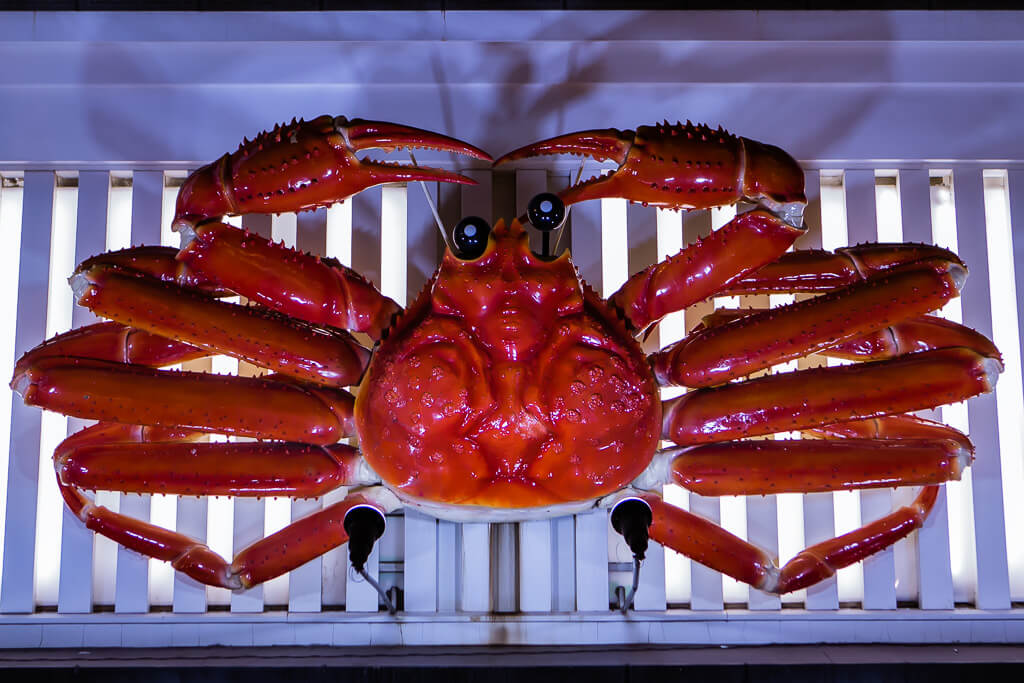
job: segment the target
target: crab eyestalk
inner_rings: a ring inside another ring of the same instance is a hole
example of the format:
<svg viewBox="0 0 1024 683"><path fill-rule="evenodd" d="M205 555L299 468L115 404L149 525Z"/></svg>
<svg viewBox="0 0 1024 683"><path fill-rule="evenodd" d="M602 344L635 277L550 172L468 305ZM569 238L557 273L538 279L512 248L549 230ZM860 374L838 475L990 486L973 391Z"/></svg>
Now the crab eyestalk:
<svg viewBox="0 0 1024 683"><path fill-rule="evenodd" d="M371 149L393 151L405 148L424 148L459 154L487 161L492 159L485 151L453 138L421 129L390 123L324 115L310 121L296 120L244 141L237 150L195 171L185 182L178 195L174 227L178 229L215 217L248 213L275 213L308 210L329 206L372 186L390 182L433 181L474 184L472 179L453 172L433 168L394 164L357 158L355 153Z"/></svg>
<svg viewBox="0 0 1024 683"><path fill-rule="evenodd" d="M780 148L730 134L720 127L716 130L704 125L666 123L655 126L641 126L636 131L611 129L582 131L552 138L514 150L496 161L495 165L538 155L569 154L584 155L599 161L614 161L620 165L614 172L571 186L559 195L566 205L598 198L622 198L648 205L674 209L701 209L730 204L745 200L762 205L794 225L801 225L805 199L803 172L793 158Z"/></svg>

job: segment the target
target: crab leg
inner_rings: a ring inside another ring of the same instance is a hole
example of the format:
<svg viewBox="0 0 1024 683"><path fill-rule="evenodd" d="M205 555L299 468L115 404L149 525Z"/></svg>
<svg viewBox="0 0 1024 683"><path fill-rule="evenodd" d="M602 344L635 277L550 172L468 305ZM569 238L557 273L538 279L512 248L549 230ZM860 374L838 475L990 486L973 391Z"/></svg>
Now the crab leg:
<svg viewBox="0 0 1024 683"><path fill-rule="evenodd" d="M912 415L898 414L867 419L833 423L804 430L804 435L829 439L861 438L866 439L938 439L953 440L969 453L974 454L974 447L966 435L954 428L939 422Z"/></svg>
<svg viewBox="0 0 1024 683"><path fill-rule="evenodd" d="M372 186L389 182L432 181L475 184L470 178L444 170L361 160L354 153L370 149L397 150L404 147L437 149L489 161L491 156L477 148L452 138L421 129L390 123L323 115L309 121L297 120L260 134L251 141L244 140L237 151L199 169L187 179L179 192L174 223L175 228L194 225L207 218L226 215L292 212L329 206Z"/></svg>
<svg viewBox="0 0 1024 683"><path fill-rule="evenodd" d="M139 246L103 253L85 260L76 269L84 272L95 266L114 266L118 270L144 274L159 280L197 289L215 296L229 295L231 292L213 282L206 276L193 270L177 258L179 250L172 247L152 246Z"/></svg>
<svg viewBox="0 0 1024 683"><path fill-rule="evenodd" d="M310 322L366 333L376 340L380 338L382 330L387 328L401 307L352 270L336 263L286 247L229 225L214 222L201 225L183 232L183 248L178 258L191 269L200 272L220 285L284 314Z"/></svg>
<svg viewBox="0 0 1024 683"><path fill-rule="evenodd" d="M832 252L820 250L802 250L786 253L765 266L731 282L718 294L722 296L775 293L822 292L846 286L874 276L884 271L922 261L943 260L963 266L958 256L950 251L933 245L905 243L878 243L843 247Z"/></svg>
<svg viewBox="0 0 1024 683"><path fill-rule="evenodd" d="M91 359L43 358L25 367L13 377L11 387L23 397L25 403L73 416L144 425L173 426L245 436L330 445L353 432L353 396L344 390L299 383L285 377L251 378L188 372L174 372Z"/></svg>
<svg viewBox="0 0 1024 683"><path fill-rule="evenodd" d="M983 335L968 327L936 316L926 315L906 320L818 351L822 355L849 360L881 360L909 353L942 348L963 347L970 348L982 355L1001 361L1001 355L993 342ZM726 324L753 314L762 312L767 309L719 309L703 318L701 322L690 334L697 334L704 330ZM667 357L661 357L668 349L652 357L652 363L661 368L659 376L670 372L671 363Z"/></svg>
<svg viewBox="0 0 1024 683"><path fill-rule="evenodd" d="M358 382L368 361L369 352L343 331L320 329L256 308L223 302L200 293L148 277L131 275L109 267L95 266L87 270L76 272L71 281L80 304L107 318L166 337L186 342L213 352L224 353L297 378L330 386L346 386Z"/></svg>
<svg viewBox="0 0 1024 683"><path fill-rule="evenodd" d="M753 211L738 216L725 226L676 254L634 275L610 298L610 302L621 310L636 330L642 330L666 315L709 297L735 279L773 260L786 250L804 230L790 225L766 211Z"/></svg>
<svg viewBox="0 0 1024 683"><path fill-rule="evenodd" d="M700 209L734 203L743 198L774 208L790 203L802 205L805 201L803 172L794 160L780 148L730 134L721 128L715 130L705 125L666 123L655 126L640 126L636 131L611 129L582 131L552 138L517 149L500 158L494 165L538 155L582 154L601 161L612 160L620 165L614 172L571 187L559 195L566 205L591 199L619 197L648 205L679 209Z"/></svg>
<svg viewBox="0 0 1024 683"><path fill-rule="evenodd" d="M998 360L985 357L965 347L922 352L893 359L839 367L819 368L777 374L723 386L696 390L664 403L663 436L681 445L726 441L757 435L810 428L823 424L911 411L959 401L993 389L1002 365Z"/></svg>
<svg viewBox="0 0 1024 683"><path fill-rule="evenodd" d="M15 375L22 373L30 365L43 358L85 358L158 367L189 361L207 356L209 352L197 347L109 321L105 321L72 330L49 339L22 356L15 366Z"/></svg>
<svg viewBox="0 0 1024 683"><path fill-rule="evenodd" d="M206 585L235 589L247 588L285 573L346 542L348 538L343 526L345 515L353 506L368 505L385 512L384 506L362 493L351 494L344 499L300 520L242 550L231 564L203 543L182 534L95 505L76 489L58 481L62 495L70 510L90 529L129 549L149 557L169 562L177 570Z"/></svg>
<svg viewBox="0 0 1024 683"><path fill-rule="evenodd" d="M366 482L357 478L357 468L361 459L353 447L341 444L321 446L281 442L221 443L196 444L185 441L149 441L141 443L110 442L74 448L54 456L58 477L65 483L85 490L114 490L122 492L194 495L318 497L340 486Z"/></svg>
<svg viewBox="0 0 1024 683"><path fill-rule="evenodd" d="M665 503L658 495L644 493L643 498L651 507L654 519L649 533L652 539L706 566L766 592L781 594L804 588L831 576L840 568L848 566L890 546L922 526L936 500L939 486L926 486L914 502L854 531L809 547L799 553L780 568L768 553L703 518Z"/></svg>
<svg viewBox="0 0 1024 683"><path fill-rule="evenodd" d="M971 452L956 441L943 439L924 439L884 440L849 438L835 441L817 440L748 440L702 445L679 451L670 464L673 482L703 496L743 495L765 495L779 493L799 493L934 484L960 479L961 473L970 464Z"/></svg>
<svg viewBox="0 0 1024 683"><path fill-rule="evenodd" d="M960 265L941 261L917 264L876 279L866 280L812 299L747 315L726 324L708 326L654 356L652 363L660 383L693 387L713 386L865 335L896 322L936 309L958 295L967 273Z"/></svg>

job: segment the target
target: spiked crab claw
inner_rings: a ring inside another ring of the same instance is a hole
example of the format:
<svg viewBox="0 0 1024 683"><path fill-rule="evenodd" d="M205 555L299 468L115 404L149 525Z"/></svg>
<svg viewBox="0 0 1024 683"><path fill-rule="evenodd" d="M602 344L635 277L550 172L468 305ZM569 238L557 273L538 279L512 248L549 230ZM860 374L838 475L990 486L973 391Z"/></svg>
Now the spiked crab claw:
<svg viewBox="0 0 1024 683"><path fill-rule="evenodd" d="M731 134L720 127L716 130L704 125L665 123L655 126L640 126L636 131L611 129L582 131L552 138L520 148L501 157L494 165L538 155L571 154L584 155L600 161L616 161L620 167L608 175L595 177L566 189L560 196L567 205L590 199L617 197L650 205L674 209L700 209L735 203L742 199L758 203L798 224L805 201L803 173L793 158L780 148Z"/></svg>
<svg viewBox="0 0 1024 683"><path fill-rule="evenodd" d="M473 180L453 172L432 168L380 162L357 158L356 153L371 149L394 151L404 148L433 149L490 161L491 157L480 149L450 137L417 128L392 123L323 115L310 121L294 120L243 142L237 150L197 170L187 179L179 192L174 223L176 229L213 217L251 213L274 213L310 210L336 203L372 186L388 182L433 181L473 184Z"/></svg>

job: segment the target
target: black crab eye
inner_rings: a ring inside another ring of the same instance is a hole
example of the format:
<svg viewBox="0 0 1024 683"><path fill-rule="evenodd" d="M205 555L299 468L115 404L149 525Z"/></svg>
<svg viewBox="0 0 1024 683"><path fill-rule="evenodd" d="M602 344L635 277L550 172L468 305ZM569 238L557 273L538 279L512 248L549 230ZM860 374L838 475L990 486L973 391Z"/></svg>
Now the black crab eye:
<svg viewBox="0 0 1024 683"><path fill-rule="evenodd" d="M483 218L476 216L469 216L462 219L453 230L453 241L457 251L457 256L463 260L471 260L481 257L487 246L490 226Z"/></svg>
<svg viewBox="0 0 1024 683"><path fill-rule="evenodd" d="M566 218L566 206L557 195L550 193L542 193L533 197L528 205L527 214L529 221L536 229L546 232L554 230L560 227Z"/></svg>

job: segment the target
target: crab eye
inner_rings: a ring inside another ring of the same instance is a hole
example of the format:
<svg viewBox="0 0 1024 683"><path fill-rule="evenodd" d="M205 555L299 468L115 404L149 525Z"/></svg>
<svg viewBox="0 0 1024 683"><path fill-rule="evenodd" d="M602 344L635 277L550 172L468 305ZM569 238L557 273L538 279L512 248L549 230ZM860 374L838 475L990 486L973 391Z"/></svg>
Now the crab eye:
<svg viewBox="0 0 1024 683"><path fill-rule="evenodd" d="M533 197L529 203L527 210L527 215L532 225L539 230L547 232L554 230L561 226L565 219L566 213L566 206L557 195L550 193L542 193Z"/></svg>
<svg viewBox="0 0 1024 683"><path fill-rule="evenodd" d="M454 229L453 234L453 241L458 251L457 256L463 260L472 260L481 256L486 249L490 227L484 219L477 216L469 216L462 219Z"/></svg>

